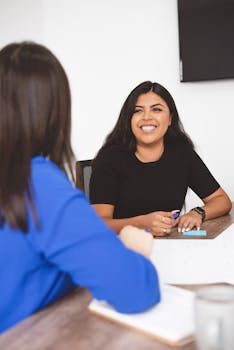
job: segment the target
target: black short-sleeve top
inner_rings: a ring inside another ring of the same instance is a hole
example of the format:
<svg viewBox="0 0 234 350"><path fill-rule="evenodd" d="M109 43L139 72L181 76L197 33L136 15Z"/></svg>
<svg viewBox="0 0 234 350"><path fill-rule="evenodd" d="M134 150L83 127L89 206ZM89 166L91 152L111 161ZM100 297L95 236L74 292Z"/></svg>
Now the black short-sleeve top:
<svg viewBox="0 0 234 350"><path fill-rule="evenodd" d="M164 152L158 161L143 163L133 154L126 150L117 146L113 146L102 149L93 163L90 184L90 200L92 204L110 204L114 206L114 218L126 218L149 213L155 211L169 211L182 208L188 188L190 188L202 199L207 197L217 190L220 186L196 152L188 144L179 144L177 145L168 145L164 147Z"/></svg>

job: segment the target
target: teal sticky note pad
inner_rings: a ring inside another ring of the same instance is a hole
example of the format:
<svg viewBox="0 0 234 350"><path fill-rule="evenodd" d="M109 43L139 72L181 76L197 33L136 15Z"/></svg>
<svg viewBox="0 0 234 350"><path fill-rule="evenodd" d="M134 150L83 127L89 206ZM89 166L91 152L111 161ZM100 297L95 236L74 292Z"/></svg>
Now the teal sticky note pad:
<svg viewBox="0 0 234 350"><path fill-rule="evenodd" d="M189 230L191 231L187 231L183 232L183 236L205 236L207 235L207 231L205 230Z"/></svg>

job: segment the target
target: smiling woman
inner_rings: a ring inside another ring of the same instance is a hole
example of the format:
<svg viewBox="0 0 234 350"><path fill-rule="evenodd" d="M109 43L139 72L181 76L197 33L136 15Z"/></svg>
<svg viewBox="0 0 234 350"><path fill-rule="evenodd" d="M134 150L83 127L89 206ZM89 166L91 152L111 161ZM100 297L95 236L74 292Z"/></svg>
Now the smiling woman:
<svg viewBox="0 0 234 350"><path fill-rule="evenodd" d="M129 95L124 103L114 129L107 137L106 141L93 162L93 169L90 184L90 200L97 213L105 220L108 225L118 233L126 224L146 229L156 236L161 236L170 233L173 227L178 226L178 231L183 231L195 228L199 229L203 221L212 218L223 215L231 209L231 201L195 151L193 143L185 131L180 120L175 103L170 93L160 84L146 81L136 87ZM204 204L203 208L197 208L176 219L173 218L173 214L182 208L188 187L190 188L200 197Z"/></svg>
<svg viewBox="0 0 234 350"><path fill-rule="evenodd" d="M134 135L137 141L137 147L136 154L137 158L144 162L150 161L154 161L158 160L161 156L163 152L164 148L164 136L168 128L171 124L171 116L170 111L166 103L160 96L155 94L155 93L151 91L140 95L136 101L136 105L131 121L131 128ZM150 146L151 152L149 151L146 155L145 149L146 145Z"/></svg>

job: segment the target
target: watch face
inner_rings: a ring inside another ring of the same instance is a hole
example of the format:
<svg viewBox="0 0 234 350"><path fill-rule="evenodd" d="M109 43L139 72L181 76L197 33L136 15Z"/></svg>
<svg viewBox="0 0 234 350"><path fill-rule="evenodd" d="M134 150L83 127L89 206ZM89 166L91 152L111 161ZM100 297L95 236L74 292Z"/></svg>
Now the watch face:
<svg viewBox="0 0 234 350"><path fill-rule="evenodd" d="M202 208L198 207L196 208L197 212L198 212L202 214L204 214L204 210Z"/></svg>

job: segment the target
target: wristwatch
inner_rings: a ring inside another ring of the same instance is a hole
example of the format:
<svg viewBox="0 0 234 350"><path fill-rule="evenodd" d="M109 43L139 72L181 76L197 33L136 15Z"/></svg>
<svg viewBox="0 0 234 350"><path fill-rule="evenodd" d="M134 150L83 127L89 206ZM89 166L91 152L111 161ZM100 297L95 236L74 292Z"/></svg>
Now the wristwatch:
<svg viewBox="0 0 234 350"><path fill-rule="evenodd" d="M202 216L202 222L204 222L206 215L205 210L203 208L199 207L194 207L196 208L191 209L191 211L195 211L196 212Z"/></svg>

